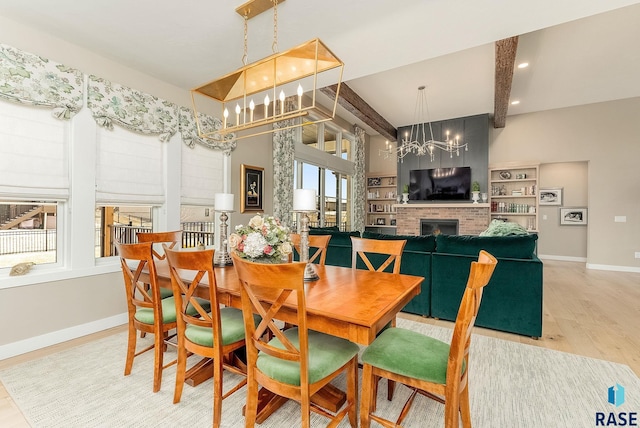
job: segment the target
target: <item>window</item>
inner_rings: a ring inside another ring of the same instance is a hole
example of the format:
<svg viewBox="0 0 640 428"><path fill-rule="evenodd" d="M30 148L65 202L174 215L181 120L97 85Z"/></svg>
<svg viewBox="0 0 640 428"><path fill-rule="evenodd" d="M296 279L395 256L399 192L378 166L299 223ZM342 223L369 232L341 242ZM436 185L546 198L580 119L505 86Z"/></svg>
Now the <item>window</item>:
<svg viewBox="0 0 640 428"><path fill-rule="evenodd" d="M37 264L48 264L57 262L57 211L58 207L56 202L20 202L0 201L0 268L9 268L19 263L30 262Z"/></svg>
<svg viewBox="0 0 640 428"><path fill-rule="evenodd" d="M9 268L21 262L33 262L37 264L57 264L59 259L58 233L59 229L58 214L59 204L63 204L69 195L68 137L69 129L68 123L52 118L50 110L1 101L0 106L0 169L1 173L0 188L0 268Z"/></svg>
<svg viewBox="0 0 640 428"><path fill-rule="evenodd" d="M114 206L104 206L96 208L95 217L95 258L115 256L117 253L115 249L115 242L126 243L133 243L137 242L136 236L138 232L149 232L153 231L153 210L151 206L133 206L118 205Z"/></svg>
<svg viewBox="0 0 640 428"><path fill-rule="evenodd" d="M306 188L315 189L318 196L318 212L310 215L311 225L324 227L337 226L342 230L350 230L352 208L351 204L352 184L352 177L356 166L351 159L354 137L326 123L302 126L301 144L296 144L296 151L294 188Z"/></svg>

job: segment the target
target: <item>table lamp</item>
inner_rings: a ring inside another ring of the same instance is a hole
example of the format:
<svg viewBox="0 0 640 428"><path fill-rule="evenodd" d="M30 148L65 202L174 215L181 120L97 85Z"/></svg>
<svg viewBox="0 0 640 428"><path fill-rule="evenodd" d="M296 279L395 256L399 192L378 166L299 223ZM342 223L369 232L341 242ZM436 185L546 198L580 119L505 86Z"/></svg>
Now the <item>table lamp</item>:
<svg viewBox="0 0 640 428"><path fill-rule="evenodd" d="M316 194L314 189L295 189L293 200L293 211L301 214L300 219L300 260L307 263L305 268L304 277L304 281L315 281L319 278L314 265L309 262L309 213L317 211L316 206Z"/></svg>
<svg viewBox="0 0 640 428"><path fill-rule="evenodd" d="M227 232L228 228L227 223L228 217L227 213L234 212L233 205L234 207L234 195L225 193L215 193L214 207L215 211L220 212L220 237L219 250L215 252L214 259L214 266L225 266L233 264L227 249Z"/></svg>

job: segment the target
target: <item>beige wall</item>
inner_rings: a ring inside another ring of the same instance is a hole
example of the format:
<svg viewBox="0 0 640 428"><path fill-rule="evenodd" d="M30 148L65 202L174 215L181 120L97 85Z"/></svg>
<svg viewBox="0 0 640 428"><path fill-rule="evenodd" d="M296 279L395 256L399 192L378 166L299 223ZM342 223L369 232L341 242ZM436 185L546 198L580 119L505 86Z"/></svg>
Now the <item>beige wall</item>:
<svg viewBox="0 0 640 428"><path fill-rule="evenodd" d="M629 99L508 117L505 129L491 129L489 155L491 164L513 161L532 161L541 163L574 162L588 162L588 202L589 214L587 230L587 262L589 267L616 267L637 271L640 267L640 259L634 259L634 252L640 251L640 174L640 145L637 140L640 135L640 98ZM626 216L627 221L623 223L614 222L614 216ZM567 174L565 182L569 183L571 178ZM553 175L561 180L557 170ZM556 238L541 236L543 240ZM576 201L580 206L584 201Z"/></svg>
<svg viewBox="0 0 640 428"><path fill-rule="evenodd" d="M574 226L560 225L560 206L546 206L540 205L539 210L539 228L538 255L542 257L581 261L585 261L587 256L587 238L588 226ZM567 162L559 163L541 164L539 171L539 188L562 188L563 199L562 207L588 207L588 162Z"/></svg>

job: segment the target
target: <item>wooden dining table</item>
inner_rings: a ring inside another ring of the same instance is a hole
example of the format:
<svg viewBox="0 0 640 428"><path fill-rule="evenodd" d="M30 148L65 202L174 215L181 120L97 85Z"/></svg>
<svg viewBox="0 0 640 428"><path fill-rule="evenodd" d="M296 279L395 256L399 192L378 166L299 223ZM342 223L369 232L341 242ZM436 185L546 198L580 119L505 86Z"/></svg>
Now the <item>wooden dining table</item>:
<svg viewBox="0 0 640 428"><path fill-rule="evenodd" d="M397 313L415 296L419 294L423 277L372 271L327 265L315 265L319 280L305 282L305 292L308 328L317 331L343 338L362 345L369 345L383 328L396 317ZM219 302L225 306L241 308L240 285L234 266L214 267ZM337 411L344 403L344 393L333 386L321 391L313 397L315 402L333 411ZM259 423L283 403L266 392L259 401L270 404L264 404L265 411L258 418ZM170 275L168 265L163 261L158 261L156 267L159 285L170 288ZM282 322L297 325L297 315L295 311L295 302L292 294L290 307L286 306L279 316ZM208 298L208 285L206 275L199 286L203 289L199 297ZM198 378L190 381L191 386L197 384L211 374L200 371ZM272 301L268 293L259 296L266 301Z"/></svg>

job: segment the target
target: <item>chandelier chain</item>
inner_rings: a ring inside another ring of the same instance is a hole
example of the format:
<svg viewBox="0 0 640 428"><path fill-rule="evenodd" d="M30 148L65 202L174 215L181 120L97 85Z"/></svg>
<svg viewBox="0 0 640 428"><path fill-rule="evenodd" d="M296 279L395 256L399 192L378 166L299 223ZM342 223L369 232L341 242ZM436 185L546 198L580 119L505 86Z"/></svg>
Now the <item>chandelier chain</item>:
<svg viewBox="0 0 640 428"><path fill-rule="evenodd" d="M245 13L244 18L244 44L242 62L245 67L248 63L248 14Z"/></svg>
<svg viewBox="0 0 640 428"><path fill-rule="evenodd" d="M278 4L278 0L273 0L274 6L273 11L274 9L273 20L274 18L273 33L272 53L277 53L278 51L278 13L277 8Z"/></svg>

